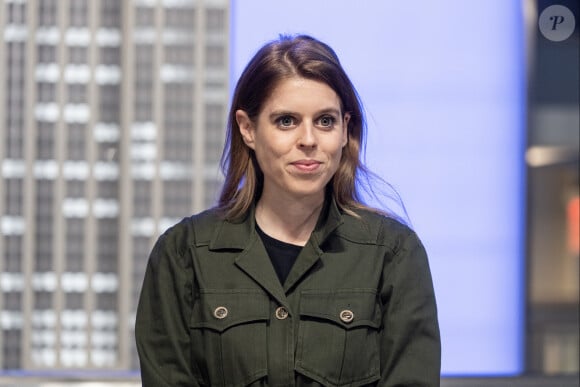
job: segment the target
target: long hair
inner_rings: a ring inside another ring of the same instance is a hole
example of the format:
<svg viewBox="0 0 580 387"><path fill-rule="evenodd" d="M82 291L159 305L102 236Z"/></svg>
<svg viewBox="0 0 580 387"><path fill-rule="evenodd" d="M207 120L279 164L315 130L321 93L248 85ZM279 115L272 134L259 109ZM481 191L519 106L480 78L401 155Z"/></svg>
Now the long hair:
<svg viewBox="0 0 580 387"><path fill-rule="evenodd" d="M306 35L282 36L277 40L267 43L252 58L240 76L234 92L228 117L226 142L221 160L221 167L226 179L217 205L226 219L238 219L244 216L253 203L259 198L263 185L263 174L258 164L253 150L244 143L235 116L237 109L245 111L251 120L256 120L266 100L280 81L293 77L300 77L325 83L337 94L341 102L342 114L351 114L347 129L348 141L343 150L340 162L336 173L328 184L327 189L342 210L353 215L356 209L368 208L363 202L359 189L360 182L367 191L370 173L361 161L361 154L364 148L366 125L362 104L355 88L342 67L334 50L326 44Z"/></svg>

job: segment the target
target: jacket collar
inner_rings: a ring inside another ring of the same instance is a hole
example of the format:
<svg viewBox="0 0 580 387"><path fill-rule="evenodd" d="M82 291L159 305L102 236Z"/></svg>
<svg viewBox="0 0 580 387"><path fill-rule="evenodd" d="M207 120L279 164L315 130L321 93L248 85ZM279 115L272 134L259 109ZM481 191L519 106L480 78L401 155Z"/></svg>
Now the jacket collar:
<svg viewBox="0 0 580 387"><path fill-rule="evenodd" d="M230 249L238 249L242 251L235 261L236 266L257 282L282 305L290 307L285 295L318 261L323 252L320 247L324 242L342 222L342 216L334 200L330 199L326 201L315 228L308 242L301 251L283 286L280 283L265 249L255 229L255 206L252 207L245 218L238 222L222 221L215 230L209 244L209 250Z"/></svg>
<svg viewBox="0 0 580 387"><path fill-rule="evenodd" d="M210 250L229 249L245 249L253 239L253 235L255 232L255 205L252 206L244 218L236 222L226 220L219 223L212 236L209 246ZM320 247L337 227L343 223L342 214L333 198L329 195L322 210L314 230L311 236L311 242Z"/></svg>

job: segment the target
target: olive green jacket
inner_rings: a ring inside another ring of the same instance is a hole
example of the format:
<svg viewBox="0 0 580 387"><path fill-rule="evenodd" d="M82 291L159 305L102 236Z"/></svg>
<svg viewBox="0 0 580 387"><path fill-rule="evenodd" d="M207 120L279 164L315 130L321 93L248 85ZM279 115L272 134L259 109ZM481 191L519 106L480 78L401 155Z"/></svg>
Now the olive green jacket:
<svg viewBox="0 0 580 387"><path fill-rule="evenodd" d="M343 214L331 200L321 215L317 226L299 255L284 284L280 283L255 227L253 209L243 221L237 223L221 220L213 209L185 219L160 237L150 256L138 307L136 322L136 339L144 386L438 386L440 367L440 340L433 286L425 250L413 231L392 219L369 212L361 212L359 218Z"/></svg>

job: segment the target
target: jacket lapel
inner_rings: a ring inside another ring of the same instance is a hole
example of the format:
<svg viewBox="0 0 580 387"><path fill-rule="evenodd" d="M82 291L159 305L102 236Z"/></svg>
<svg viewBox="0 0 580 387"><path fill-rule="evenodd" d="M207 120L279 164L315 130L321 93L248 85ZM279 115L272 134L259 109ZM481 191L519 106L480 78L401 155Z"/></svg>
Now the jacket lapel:
<svg viewBox="0 0 580 387"><path fill-rule="evenodd" d="M210 249L238 249L242 250L240 254L235 261L236 266L255 281L282 305L288 307L288 302L286 298L286 293L301 280L304 275L317 263L323 253L321 246L336 228L343 223L342 216L334 200L329 198L320 215L316 226L309 240L300 253L287 278L283 288L275 272L270 259L260 238L255 230L255 210L253 206L245 218L239 222L223 221L215 231L210 242Z"/></svg>
<svg viewBox="0 0 580 387"><path fill-rule="evenodd" d="M282 305L289 307L286 297L279 280L275 272L270 259L259 237L254 233L248 246L236 259L235 264L243 271L252 278L278 301Z"/></svg>
<svg viewBox="0 0 580 387"><path fill-rule="evenodd" d="M254 280L282 305L288 307L288 303L279 280L275 272L269 257L261 240L255 230L255 225L254 208L252 208L244 219L239 222L235 222L223 221L215 231L210 242L209 248L213 250L226 249L241 249L239 256L235 259L235 265L243 272Z"/></svg>
<svg viewBox="0 0 580 387"><path fill-rule="evenodd" d="M321 246L331 234L342 222L342 216L334 200L329 197L323 210L320 215L315 228L308 242L301 251L288 276L284 284L284 291L287 292L317 263L323 253Z"/></svg>

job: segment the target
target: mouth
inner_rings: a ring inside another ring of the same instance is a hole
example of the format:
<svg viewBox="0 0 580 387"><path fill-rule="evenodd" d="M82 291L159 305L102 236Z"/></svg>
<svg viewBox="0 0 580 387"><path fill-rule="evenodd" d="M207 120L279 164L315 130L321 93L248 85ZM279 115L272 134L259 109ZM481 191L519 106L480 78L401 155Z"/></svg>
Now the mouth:
<svg viewBox="0 0 580 387"><path fill-rule="evenodd" d="M292 162L291 165L295 167L298 170L302 172L313 172L320 168L322 164L321 162L314 160L297 160L299 161Z"/></svg>

